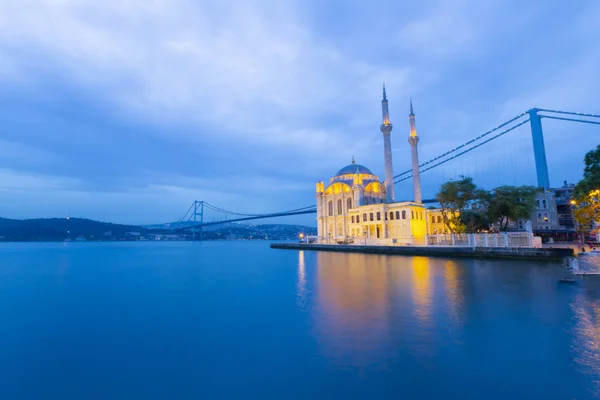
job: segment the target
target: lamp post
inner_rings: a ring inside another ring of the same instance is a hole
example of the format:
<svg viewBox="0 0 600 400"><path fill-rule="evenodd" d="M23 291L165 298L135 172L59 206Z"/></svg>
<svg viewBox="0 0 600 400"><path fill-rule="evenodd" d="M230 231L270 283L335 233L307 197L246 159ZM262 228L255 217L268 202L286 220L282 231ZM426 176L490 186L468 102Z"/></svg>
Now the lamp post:
<svg viewBox="0 0 600 400"><path fill-rule="evenodd" d="M303 242L304 234L302 233L299 234L300 243L301 243Z"/></svg>
<svg viewBox="0 0 600 400"><path fill-rule="evenodd" d="M365 225L363 233L364 242L364 245L366 245L367 232L367 228Z"/></svg>
<svg viewBox="0 0 600 400"><path fill-rule="evenodd" d="M328 244L331 244L331 236L332 236L331 232L328 232Z"/></svg>

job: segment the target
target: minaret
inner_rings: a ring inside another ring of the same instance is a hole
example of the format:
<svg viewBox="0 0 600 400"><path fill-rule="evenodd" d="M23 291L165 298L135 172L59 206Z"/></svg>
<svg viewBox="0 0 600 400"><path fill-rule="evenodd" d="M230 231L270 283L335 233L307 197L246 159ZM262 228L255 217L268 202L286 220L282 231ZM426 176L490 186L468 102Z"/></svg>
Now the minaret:
<svg viewBox="0 0 600 400"><path fill-rule="evenodd" d="M417 145L419 140L419 136L417 135L415 121L415 115L413 110L412 99L410 101L410 115L409 113L410 131L408 141L411 147L412 174L413 178L414 201L418 203L422 202L420 179L419 167L418 152Z"/></svg>
<svg viewBox="0 0 600 400"><path fill-rule="evenodd" d="M391 132L393 127L389 119L388 102L386 95L385 84L383 86L382 113L383 121L380 129L383 134L384 146L385 177L386 197L386 202L393 202L395 198L394 193L394 188L391 146Z"/></svg>

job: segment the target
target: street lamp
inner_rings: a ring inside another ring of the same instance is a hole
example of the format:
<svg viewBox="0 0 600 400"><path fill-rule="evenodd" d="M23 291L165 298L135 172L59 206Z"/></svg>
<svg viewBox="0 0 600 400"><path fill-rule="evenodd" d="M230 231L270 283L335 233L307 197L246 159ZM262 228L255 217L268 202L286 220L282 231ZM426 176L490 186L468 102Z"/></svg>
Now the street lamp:
<svg viewBox="0 0 600 400"><path fill-rule="evenodd" d="M299 237L301 244L303 241L304 235L305 234L301 233L300 232Z"/></svg>
<svg viewBox="0 0 600 400"><path fill-rule="evenodd" d="M328 234L328 244L331 244L331 237L332 235L330 231Z"/></svg>

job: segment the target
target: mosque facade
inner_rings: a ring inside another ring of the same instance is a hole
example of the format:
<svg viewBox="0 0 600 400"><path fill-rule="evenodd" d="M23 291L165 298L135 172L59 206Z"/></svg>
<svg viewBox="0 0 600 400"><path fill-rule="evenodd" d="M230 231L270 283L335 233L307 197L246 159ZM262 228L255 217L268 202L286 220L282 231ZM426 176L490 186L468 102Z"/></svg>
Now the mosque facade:
<svg viewBox="0 0 600 400"><path fill-rule="evenodd" d="M366 166L356 163L353 157L351 164L342 168L331 178L327 184L322 181L316 184L317 222L319 243L350 243L377 245L404 244L425 244L427 234L444 233L445 229L440 209L428 209L422 204L418 160L418 152L417 145L419 138L416 132L415 116L411 100L410 108L408 140L411 148L411 157L413 177L413 201L395 201L391 145L391 137L392 125L389 117L388 102L384 85L383 91L382 110L383 121L380 129L383 135L385 180L381 182Z"/></svg>

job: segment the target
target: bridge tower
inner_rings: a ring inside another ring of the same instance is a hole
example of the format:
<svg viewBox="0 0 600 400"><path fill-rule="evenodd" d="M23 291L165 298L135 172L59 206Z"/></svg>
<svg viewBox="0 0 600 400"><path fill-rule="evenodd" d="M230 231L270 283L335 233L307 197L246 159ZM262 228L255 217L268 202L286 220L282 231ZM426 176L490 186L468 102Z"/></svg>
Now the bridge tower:
<svg viewBox="0 0 600 400"><path fill-rule="evenodd" d="M549 176L547 164L545 148L542 127L540 115L538 113L539 109L535 108L528 110L532 135L534 153L538 186L547 190L550 188Z"/></svg>
<svg viewBox="0 0 600 400"><path fill-rule="evenodd" d="M391 141L391 132L393 127L389 119L388 101L386 95L385 84L383 84L382 114L383 122L380 129L383 134L384 146L385 179L386 197L386 202L393 202L395 198L394 191L394 181L392 160Z"/></svg>
<svg viewBox="0 0 600 400"><path fill-rule="evenodd" d="M204 206L204 201L199 201L195 200L194 203L194 208L193 219L194 223L200 222L200 224L203 224ZM203 226L201 225L199 229L199 240L202 241L203 239ZM195 240L196 228L192 228L192 234L193 240ZM198 222L198 217L200 217L199 221Z"/></svg>
<svg viewBox="0 0 600 400"><path fill-rule="evenodd" d="M419 141L419 137L416 131L415 115L413 110L412 99L410 101L410 110L409 119L410 131L408 141L411 147L411 153L412 171L413 181L414 201L418 203L422 202L421 188L420 181L419 163L418 156L418 150L417 145Z"/></svg>

